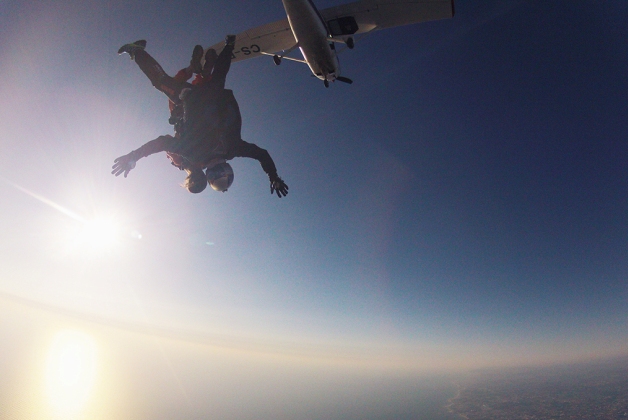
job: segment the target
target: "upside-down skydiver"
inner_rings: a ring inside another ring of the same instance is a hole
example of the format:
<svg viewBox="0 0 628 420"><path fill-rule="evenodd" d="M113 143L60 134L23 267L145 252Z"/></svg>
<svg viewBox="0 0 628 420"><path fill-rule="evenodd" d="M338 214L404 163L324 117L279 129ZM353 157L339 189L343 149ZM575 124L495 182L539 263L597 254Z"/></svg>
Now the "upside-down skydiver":
<svg viewBox="0 0 628 420"><path fill-rule="evenodd" d="M174 111L170 119L175 126L175 135L160 136L128 154L115 159L112 173L116 176L124 173L125 178L135 166L137 160L152 154L165 151L174 165L188 173L184 186L192 193L202 192L209 183L214 190L226 192L233 181L233 170L226 161L238 157L247 157L257 159L269 177L271 194L276 193L280 198L288 194L288 187L278 175L274 162L267 151L241 139L241 116L239 108L232 91L224 88L227 74L230 66L235 36L231 35L226 37L226 45L220 54L213 61L206 53L206 66L200 70L201 77L194 85L173 77L166 74L156 60L145 51L145 41L127 44L120 48L119 53L128 53L157 89L165 93L173 104L175 110L180 106L183 110L181 118ZM197 73L200 68L199 45L194 50L191 65L186 69Z"/></svg>

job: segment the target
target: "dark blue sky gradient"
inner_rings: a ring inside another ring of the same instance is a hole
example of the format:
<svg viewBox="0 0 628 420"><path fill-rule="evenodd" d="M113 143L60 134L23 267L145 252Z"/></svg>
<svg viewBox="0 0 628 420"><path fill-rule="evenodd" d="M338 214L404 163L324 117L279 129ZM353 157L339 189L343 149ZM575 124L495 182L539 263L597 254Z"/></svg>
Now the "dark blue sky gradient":
<svg viewBox="0 0 628 420"><path fill-rule="evenodd" d="M409 127L393 136L404 141L387 143L388 149L411 169L416 189L403 198L406 211L397 223L403 255L390 258L390 267L399 277L402 288L419 294L417 278L435 278L435 293L447 286L457 298L445 305L454 313L480 312L500 323L508 324L530 312L538 312L542 318L572 318L616 311L625 302L626 250L626 121L627 113L626 54L626 38L618 32L618 14L626 9L613 4L570 7L564 3L522 4L485 24L474 28L429 58L437 63L425 74L413 68L414 80L405 87L419 104L424 90L431 103L422 105L419 112L408 107L399 117L411 123L388 124ZM465 25L463 12L446 25ZM436 134L427 141L422 141L422 127ZM409 68L403 80L411 80ZM433 110L447 110L434 116ZM415 268L413 277L406 268Z"/></svg>

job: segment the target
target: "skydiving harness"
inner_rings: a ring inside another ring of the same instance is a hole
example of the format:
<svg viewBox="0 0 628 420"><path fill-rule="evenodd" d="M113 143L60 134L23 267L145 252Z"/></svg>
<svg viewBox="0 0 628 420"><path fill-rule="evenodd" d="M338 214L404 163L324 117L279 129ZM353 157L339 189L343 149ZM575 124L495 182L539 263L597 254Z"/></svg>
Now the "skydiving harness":
<svg viewBox="0 0 628 420"><path fill-rule="evenodd" d="M173 152L167 153L172 165L182 170L201 164L205 167L211 159L220 159L225 157L234 143L240 140L241 118L238 105L231 90L223 89L213 93L207 86L195 86L181 91L181 103L176 105L172 113L170 121L175 127L175 136L179 141L181 153Z"/></svg>

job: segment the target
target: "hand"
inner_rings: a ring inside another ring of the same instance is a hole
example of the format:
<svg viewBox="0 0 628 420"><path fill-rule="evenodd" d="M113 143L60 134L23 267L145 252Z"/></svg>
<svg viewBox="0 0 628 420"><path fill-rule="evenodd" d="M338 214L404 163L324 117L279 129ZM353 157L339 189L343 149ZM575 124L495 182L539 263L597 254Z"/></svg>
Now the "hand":
<svg viewBox="0 0 628 420"><path fill-rule="evenodd" d="M279 176L275 175L270 177L270 190L271 196L275 191L279 198L288 194L288 186Z"/></svg>
<svg viewBox="0 0 628 420"><path fill-rule="evenodd" d="M118 176L123 173L125 178L126 178L128 174L136 165L136 161L131 152L129 154L119 157L114 160L114 164L112 167L113 171L111 173L116 176Z"/></svg>

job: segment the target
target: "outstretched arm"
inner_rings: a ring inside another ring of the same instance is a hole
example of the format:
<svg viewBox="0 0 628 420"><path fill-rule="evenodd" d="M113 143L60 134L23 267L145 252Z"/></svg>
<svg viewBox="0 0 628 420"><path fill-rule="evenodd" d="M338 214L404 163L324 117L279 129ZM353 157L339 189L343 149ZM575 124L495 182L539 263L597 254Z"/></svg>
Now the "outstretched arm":
<svg viewBox="0 0 628 420"><path fill-rule="evenodd" d="M279 198L288 195L288 186L278 175L275 165L270 155L266 150L259 147L257 145L240 140L235 148L235 152L233 157L246 157L255 159L259 161L264 171L268 174L270 182L270 194L276 193Z"/></svg>
<svg viewBox="0 0 628 420"><path fill-rule="evenodd" d="M116 158L112 167L112 174L118 176L123 173L125 178L126 178L128 174L135 166L137 161L142 158L158 152L170 150L175 141L175 138L169 135L164 135L146 143L138 149L131 152L126 155Z"/></svg>

